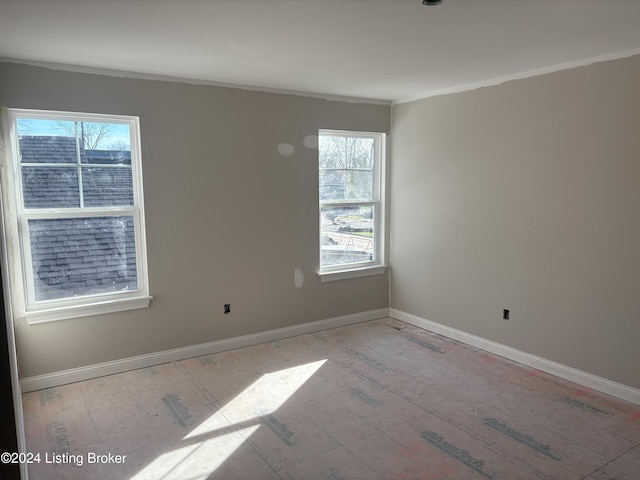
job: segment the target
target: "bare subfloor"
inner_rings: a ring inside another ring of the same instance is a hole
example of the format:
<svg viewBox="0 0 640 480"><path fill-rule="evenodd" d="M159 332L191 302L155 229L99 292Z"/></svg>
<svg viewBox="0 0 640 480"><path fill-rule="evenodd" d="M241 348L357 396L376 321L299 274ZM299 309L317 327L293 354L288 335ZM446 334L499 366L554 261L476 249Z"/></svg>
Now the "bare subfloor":
<svg viewBox="0 0 640 480"><path fill-rule="evenodd" d="M448 479L635 480L640 478L640 407L624 402L406 324L385 319L133 371L23 395L28 451L40 454L40 462L29 466L30 480L51 479L168 479L365 479Z"/></svg>

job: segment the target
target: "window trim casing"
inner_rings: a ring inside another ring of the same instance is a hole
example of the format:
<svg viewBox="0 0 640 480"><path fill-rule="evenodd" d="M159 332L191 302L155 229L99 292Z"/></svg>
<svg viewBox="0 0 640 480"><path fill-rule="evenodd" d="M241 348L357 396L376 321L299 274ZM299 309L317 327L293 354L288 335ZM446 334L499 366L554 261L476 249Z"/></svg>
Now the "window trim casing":
<svg viewBox="0 0 640 480"><path fill-rule="evenodd" d="M318 197L319 226L318 245L319 249L318 254L319 268L318 272L321 282L326 282L386 273L386 202L385 198L386 188L386 159L387 155L386 134L382 132L352 131L346 130L319 129L318 136L358 137L367 138L373 138L375 142L374 175L373 186L374 190L373 195L378 200L352 201L323 201ZM322 230L322 220L321 211L323 206L365 205L370 204L374 206L374 261L360 262L326 267L322 267L321 262L322 248L321 244Z"/></svg>
<svg viewBox="0 0 640 480"><path fill-rule="evenodd" d="M149 293L142 171L139 118L134 116L10 108L3 108L2 115L4 145L1 166L2 204L4 216L4 241L7 254L7 268L10 280L10 292L16 318L23 318L30 324L81 317L148 307L152 297ZM22 180L20 171L17 123L18 118L110 123L128 125L131 144L131 165L133 188L133 206L122 206L67 208L40 208L25 212L23 200ZM111 292L85 296L36 302L33 276L28 273L32 271L29 239L27 222L31 219L96 217L125 215L133 217L136 261L137 290L130 292Z"/></svg>

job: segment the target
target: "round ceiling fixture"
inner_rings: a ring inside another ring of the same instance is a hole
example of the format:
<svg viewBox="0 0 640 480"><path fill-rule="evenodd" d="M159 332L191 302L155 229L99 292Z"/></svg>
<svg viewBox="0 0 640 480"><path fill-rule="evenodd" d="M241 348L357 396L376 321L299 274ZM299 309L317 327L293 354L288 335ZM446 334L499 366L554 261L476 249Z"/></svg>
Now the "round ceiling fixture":
<svg viewBox="0 0 640 480"><path fill-rule="evenodd" d="M422 4L425 5L437 5L441 4L443 0L422 0Z"/></svg>

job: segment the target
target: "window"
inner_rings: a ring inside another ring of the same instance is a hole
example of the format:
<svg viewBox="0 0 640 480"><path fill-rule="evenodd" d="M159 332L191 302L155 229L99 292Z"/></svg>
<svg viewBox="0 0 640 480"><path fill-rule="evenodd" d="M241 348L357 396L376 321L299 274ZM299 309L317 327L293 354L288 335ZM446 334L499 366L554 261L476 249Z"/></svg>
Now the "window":
<svg viewBox="0 0 640 480"><path fill-rule="evenodd" d="M319 153L320 257L320 274L323 281L380 273L384 272L384 214L383 189L385 137L383 133L370 133L320 130L318 143Z"/></svg>
<svg viewBox="0 0 640 480"><path fill-rule="evenodd" d="M138 117L8 109L5 113L6 160L2 166L2 180L5 221L4 227L14 309L30 323L62 319L148 306L150 298L148 290Z"/></svg>

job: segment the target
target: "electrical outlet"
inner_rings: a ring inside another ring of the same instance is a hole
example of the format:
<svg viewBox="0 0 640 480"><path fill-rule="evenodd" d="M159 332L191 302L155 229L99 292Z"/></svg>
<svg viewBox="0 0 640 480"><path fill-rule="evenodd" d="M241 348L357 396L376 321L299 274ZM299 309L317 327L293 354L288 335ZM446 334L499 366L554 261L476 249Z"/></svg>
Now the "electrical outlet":
<svg viewBox="0 0 640 480"><path fill-rule="evenodd" d="M224 304L224 314L229 314L230 312L230 304Z"/></svg>
<svg viewBox="0 0 640 480"><path fill-rule="evenodd" d="M509 320L510 318L510 311L507 309L503 309L503 319L505 320Z"/></svg>

